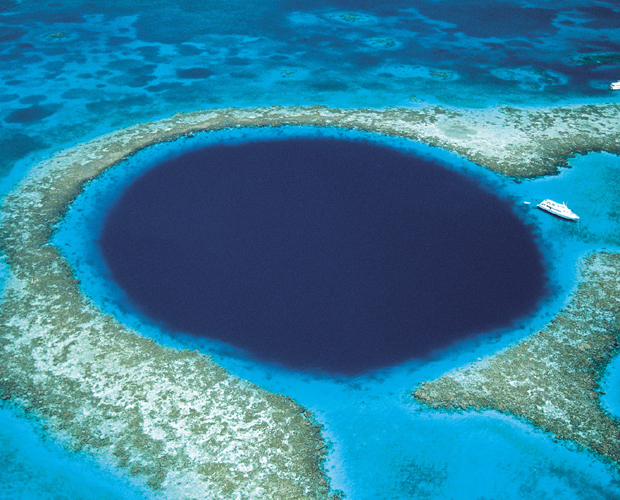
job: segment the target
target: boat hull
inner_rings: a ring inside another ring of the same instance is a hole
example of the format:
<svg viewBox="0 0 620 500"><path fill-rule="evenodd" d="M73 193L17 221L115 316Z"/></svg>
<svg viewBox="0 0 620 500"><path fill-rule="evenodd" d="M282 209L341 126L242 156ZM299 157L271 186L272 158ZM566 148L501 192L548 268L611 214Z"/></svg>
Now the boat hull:
<svg viewBox="0 0 620 500"><path fill-rule="evenodd" d="M536 206L536 207L546 212L563 219L568 220L575 221L580 218L573 212L564 204L560 204L551 200L545 200Z"/></svg>

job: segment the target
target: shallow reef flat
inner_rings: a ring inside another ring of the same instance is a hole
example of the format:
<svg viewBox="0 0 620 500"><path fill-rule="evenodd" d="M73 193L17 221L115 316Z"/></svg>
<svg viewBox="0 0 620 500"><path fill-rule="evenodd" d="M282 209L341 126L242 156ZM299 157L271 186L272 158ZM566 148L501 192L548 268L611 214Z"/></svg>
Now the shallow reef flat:
<svg viewBox="0 0 620 500"><path fill-rule="evenodd" d="M26 178L3 200L0 242L9 271L0 312L0 388L3 400L42 419L51 433L76 450L83 450L126 471L167 498L246 498L319 499L333 497L324 468L325 444L313 415L285 396L271 394L226 372L206 355L164 347L117 322L94 306L82 293L70 267L50 241L53 228L88 181L144 147L199 132L237 127L271 127L287 125L329 126L370 131L413 139L457 152L483 166L514 177L531 177L553 172L571 155L587 151L620 151L617 129L620 106L607 105L535 109L450 110L445 108L362 110L309 107L227 108L184 114L119 130L58 153L33 167ZM612 255L591 262L571 318L584 314L583 331L575 329L574 352L592 360L588 396L592 412L600 411L594 399L601 353L612 352L612 325L604 332L584 327L591 317L611 321L594 298L589 301L589 276L604 275L609 308L615 304ZM603 416L574 431L565 426L557 434L579 440L611 428ZM563 391L565 406L549 407L550 415L561 414L560 408L572 408L575 420L584 415L580 392ZM514 409L535 407L526 395L515 392ZM586 366L576 356L574 371ZM592 337L600 334L605 350ZM545 389L545 380L534 381ZM495 388L500 399L502 384ZM563 366L572 367L569 357ZM539 425L555 421L550 417Z"/></svg>
<svg viewBox="0 0 620 500"><path fill-rule="evenodd" d="M485 109L457 109L436 106L418 109L388 108L384 109L338 109L321 106L301 107L267 107L248 109L226 108L174 116L168 122L170 127L168 136L179 135L194 131L231 127L277 126L290 125L329 126L360 130L407 138L455 152L484 167L511 177L528 178L557 173L559 168L567 165L567 159L581 153L606 151L612 153L620 153L620 138L617 133L620 122L620 104L594 104L556 107L517 108L505 106ZM164 133L161 140L166 140Z"/></svg>
<svg viewBox="0 0 620 500"><path fill-rule="evenodd" d="M0 239L10 273L5 289L1 310L0 388L4 404L14 405L43 420L45 426L71 449L90 452L106 463L120 467L167 498L241 498L324 499L332 496L323 466L326 449L313 415L285 396L272 394L235 377L214 363L210 357L198 353L165 348L127 328L99 310L82 295L71 269L49 240L55 222L59 220L84 183L135 150L166 134L166 128L148 127L131 129L67 150L38 165L28 178L5 199Z"/></svg>
<svg viewBox="0 0 620 500"><path fill-rule="evenodd" d="M568 305L539 332L490 357L447 373L435 381L422 383L412 394L416 400L431 407L452 410L492 409L517 416L551 433L559 440L570 440L615 462L617 467L620 463L620 421L604 411L600 404L601 378L614 353L617 353L620 336L620 253L593 253L582 261L579 285Z"/></svg>

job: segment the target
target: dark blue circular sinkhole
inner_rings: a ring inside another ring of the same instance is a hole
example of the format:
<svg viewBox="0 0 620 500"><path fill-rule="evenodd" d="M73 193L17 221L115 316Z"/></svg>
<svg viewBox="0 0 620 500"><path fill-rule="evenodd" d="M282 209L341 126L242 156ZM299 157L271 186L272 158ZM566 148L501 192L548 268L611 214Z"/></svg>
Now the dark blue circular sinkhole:
<svg viewBox="0 0 620 500"><path fill-rule="evenodd" d="M301 370L354 374L429 355L433 351L473 334L505 326L533 311L546 292L546 275L542 257L531 231L512 210L510 204L471 179L433 161L372 142L325 138L291 138L205 147L162 162L131 184L122 194L105 218L99 244L113 277L140 312L173 330L216 339L245 349L259 359Z"/></svg>

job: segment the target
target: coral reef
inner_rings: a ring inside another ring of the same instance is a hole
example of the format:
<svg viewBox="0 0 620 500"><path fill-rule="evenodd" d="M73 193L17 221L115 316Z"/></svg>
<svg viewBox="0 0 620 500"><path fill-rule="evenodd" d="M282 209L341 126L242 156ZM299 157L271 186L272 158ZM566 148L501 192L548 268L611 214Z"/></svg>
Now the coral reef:
<svg viewBox="0 0 620 500"><path fill-rule="evenodd" d="M432 407L453 410L493 409L520 417L551 433L559 440L570 440L615 462L620 465L620 421L603 410L599 402L601 377L612 356L617 351L620 338L620 253L596 253L587 257L583 263L579 285L570 303L541 331L490 357L448 373L433 382L424 382L412 393L416 400Z"/></svg>
<svg viewBox="0 0 620 500"><path fill-rule="evenodd" d="M487 168L515 177L531 177L554 173L573 154L589 151L620 152L618 131L619 105L590 106L526 109L455 110L438 107L418 109L332 109L320 106L298 107L226 108L188 113L119 130L61 152L33 167L28 176L4 199L0 243L10 274L3 294L0 315L0 388L3 404L14 404L44 420L50 431L72 448L86 451L124 469L169 498L244 498L323 499L332 495L323 466L325 446L313 416L285 396L274 395L232 376L204 355L165 348L122 325L95 307L82 293L69 265L49 242L55 225L86 182L144 147L198 132L230 128L303 125L363 130L416 140L453 151ZM520 415L552 430L557 421L557 435L578 441L615 459L618 447L609 439L601 439L600 431L618 431L595 403L597 370L612 348L616 284L613 256L595 257L573 310L563 312L566 324L557 321L540 335L541 342L516 346L527 354L493 364L517 368L530 357L533 371L538 365L540 379L530 378L532 387L518 392L499 371L489 391L482 386L475 404L475 376L457 405L494 407ZM462 378L447 377L418 391L420 400L454 407ZM536 387L546 379L557 395L540 406ZM544 371L551 361L559 366L556 379ZM555 356L552 346L569 350ZM593 285L604 283L605 295ZM597 419L585 424L584 414ZM597 439L608 448L596 447ZM556 416L568 411L565 419Z"/></svg>
<svg viewBox="0 0 620 500"><path fill-rule="evenodd" d="M589 66L614 65L618 64L620 61L620 53L611 53L601 53L582 55L575 56L572 60L578 64Z"/></svg>
<svg viewBox="0 0 620 500"><path fill-rule="evenodd" d="M1 307L0 389L3 403L15 405L43 420L48 429L72 449L90 452L104 461L122 468L168 498L248 498L325 499L331 495L323 464L326 448L314 416L285 396L271 394L226 372L205 355L165 348L118 323L115 319L101 312L82 295L69 267L55 247L48 244L54 225L85 182L134 151L167 133L165 127L137 127L70 149L35 167L30 176L4 200L0 241L10 272Z"/></svg>

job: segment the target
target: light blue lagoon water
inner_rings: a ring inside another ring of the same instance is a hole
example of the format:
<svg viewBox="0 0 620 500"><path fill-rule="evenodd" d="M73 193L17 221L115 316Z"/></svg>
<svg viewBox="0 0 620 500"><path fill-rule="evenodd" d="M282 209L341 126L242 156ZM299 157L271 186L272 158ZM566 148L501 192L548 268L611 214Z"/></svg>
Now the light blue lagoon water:
<svg viewBox="0 0 620 500"><path fill-rule="evenodd" d="M196 109L225 106L300 105L322 104L347 108L401 106L487 107L502 104L537 106L574 103L617 103L620 94L607 91L609 81L620 79L620 8L613 2L582 0L553 1L416 0L412 2L320 1L221 2L110 0L103 2L64 0L46 4L13 0L0 0L0 191L5 194L37 161L55 151L126 125ZM87 294L104 309L165 344L201 348L234 373L267 389L285 393L315 412L331 444L327 467L334 487L342 489L350 499L620 499L620 473L602 461L514 419L493 413L448 415L420 408L407 397L414 384L492 353L538 329L562 307L574 286L577 260L597 249L618 250L620 162L616 156L601 154L578 156L559 176L517 183L480 169L448 153L393 139L387 143L448 162L511 200L524 222L533 225L548 263L553 295L534 315L511 328L459 343L425 363L413 362L354 378L312 377L256 363L228 345L168 335L124 305L121 294L107 277L93 241L101 222L96 215L140 169L187 147L216 140L239 141L247 137L248 130L200 135L193 140L148 149L93 182L75 205L84 209L79 218L74 210L55 240L73 264ZM36 423L0 406L1 498L144 498L145 493L78 454L70 454L48 437L43 441ZM533 208L544 197L564 201L581 216L580 224L568 224ZM614 414L620 414L619 367L609 369L604 403ZM292 129L258 132L266 137L309 132ZM320 134L342 134L338 131L313 131Z"/></svg>

